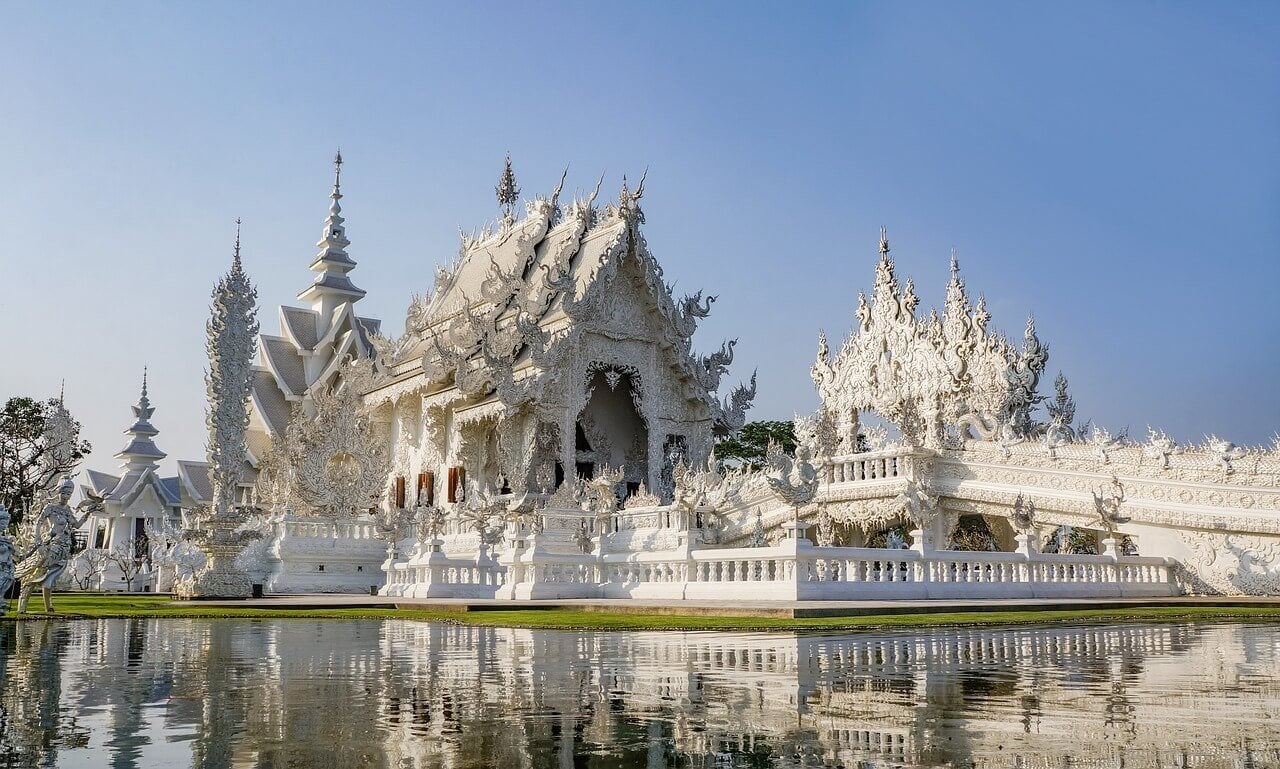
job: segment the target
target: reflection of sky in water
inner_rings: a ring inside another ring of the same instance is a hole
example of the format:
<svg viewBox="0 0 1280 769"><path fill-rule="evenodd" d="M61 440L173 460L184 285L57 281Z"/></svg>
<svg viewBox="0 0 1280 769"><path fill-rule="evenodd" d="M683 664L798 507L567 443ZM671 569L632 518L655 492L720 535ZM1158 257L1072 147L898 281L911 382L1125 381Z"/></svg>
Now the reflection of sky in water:
<svg viewBox="0 0 1280 769"><path fill-rule="evenodd" d="M795 767L1249 767L1280 766L1280 634L1266 625L1131 625L834 635L646 632L592 633L474 628L403 621L101 620L93 621L0 623L0 767L544 767L778 766Z"/></svg>

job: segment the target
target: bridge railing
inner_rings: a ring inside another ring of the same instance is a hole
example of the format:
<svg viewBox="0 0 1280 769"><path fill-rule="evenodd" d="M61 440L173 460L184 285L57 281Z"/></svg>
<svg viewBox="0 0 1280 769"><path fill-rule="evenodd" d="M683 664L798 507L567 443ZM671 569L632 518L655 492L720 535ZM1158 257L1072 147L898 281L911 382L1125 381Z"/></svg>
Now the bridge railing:
<svg viewBox="0 0 1280 769"><path fill-rule="evenodd" d="M1180 591L1171 560L1147 557L935 551L858 548L826 548L785 543L776 547L711 549L676 552L607 553L602 556L577 553L536 553L512 564L506 579L517 595L540 597L582 597L720 600L974 599L1177 595Z"/></svg>

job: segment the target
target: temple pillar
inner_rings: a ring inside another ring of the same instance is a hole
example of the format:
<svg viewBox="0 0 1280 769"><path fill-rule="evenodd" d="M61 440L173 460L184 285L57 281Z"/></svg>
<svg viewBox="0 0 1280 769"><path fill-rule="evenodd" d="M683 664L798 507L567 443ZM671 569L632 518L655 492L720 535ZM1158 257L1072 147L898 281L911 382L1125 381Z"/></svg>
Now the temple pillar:
<svg viewBox="0 0 1280 769"><path fill-rule="evenodd" d="M658 426L657 420L651 420L647 438L648 462L646 485L649 491L661 495L661 475L665 461L664 450L664 444L666 432L665 428Z"/></svg>
<svg viewBox="0 0 1280 769"><path fill-rule="evenodd" d="M560 456L559 460L561 464L565 481L572 481L576 476L577 468L576 461L577 457L576 448L576 427L577 423L576 414L570 409L566 409L560 421L561 436L560 441Z"/></svg>

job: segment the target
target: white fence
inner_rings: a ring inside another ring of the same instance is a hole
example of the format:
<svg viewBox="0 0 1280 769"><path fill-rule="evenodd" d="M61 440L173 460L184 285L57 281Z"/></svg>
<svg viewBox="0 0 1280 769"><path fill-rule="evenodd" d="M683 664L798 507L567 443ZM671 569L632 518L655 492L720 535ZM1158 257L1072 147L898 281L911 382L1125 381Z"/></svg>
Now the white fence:
<svg viewBox="0 0 1280 769"><path fill-rule="evenodd" d="M1046 598L1055 597L1140 597L1178 595L1180 591L1171 560L1147 557L991 552L929 551L818 547L802 542L769 547L594 555L520 551L502 565L486 560L448 558L436 552L433 558L395 565L390 572L387 594L422 597L615 598L682 600L814 600Z"/></svg>

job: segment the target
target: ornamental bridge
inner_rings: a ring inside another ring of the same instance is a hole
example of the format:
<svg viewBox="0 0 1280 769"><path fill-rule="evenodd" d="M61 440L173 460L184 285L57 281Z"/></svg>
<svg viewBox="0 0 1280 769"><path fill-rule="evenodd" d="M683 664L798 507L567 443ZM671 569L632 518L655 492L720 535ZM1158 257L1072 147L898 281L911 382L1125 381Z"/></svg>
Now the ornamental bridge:
<svg viewBox="0 0 1280 769"><path fill-rule="evenodd" d="M386 594L418 597L607 598L726 600L815 600L1165 596L1185 594L1280 594L1280 462L1267 455L1224 458L1202 450L1164 456L1141 446L1010 444L970 441L950 450L892 448L816 460L820 481L814 501L797 511L774 498L761 472L715 476L726 492L720 504L687 510L677 505L626 507L607 516L548 505L507 525L502 542L491 550L457 520L435 541L409 544L407 557L390 563ZM978 515L997 551L947 550L958 522ZM1097 554L1048 552L1062 526L1091 535ZM911 531L898 546L882 532L905 525ZM1099 508L1114 503L1112 521L1103 521ZM911 515L912 494L924 500Z"/></svg>

